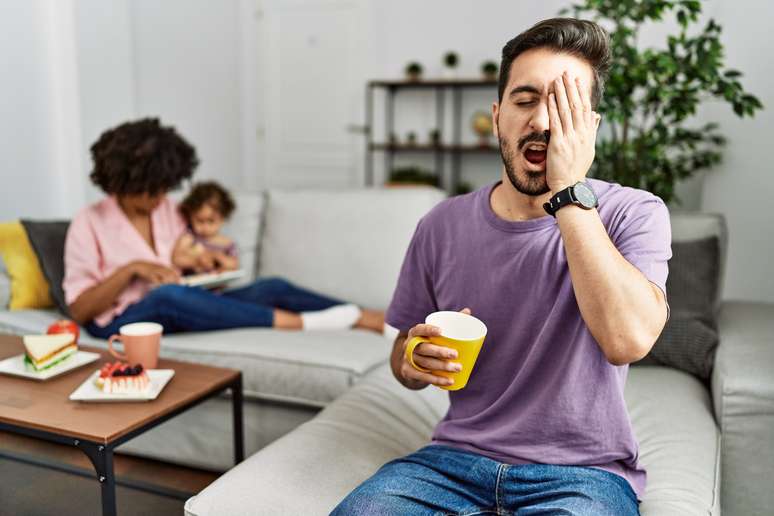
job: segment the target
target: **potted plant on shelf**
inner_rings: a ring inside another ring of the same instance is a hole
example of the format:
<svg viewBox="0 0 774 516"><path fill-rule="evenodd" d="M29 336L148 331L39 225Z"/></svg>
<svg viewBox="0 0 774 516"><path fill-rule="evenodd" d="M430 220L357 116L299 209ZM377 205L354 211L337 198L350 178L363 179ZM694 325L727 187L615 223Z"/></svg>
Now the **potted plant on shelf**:
<svg viewBox="0 0 774 516"><path fill-rule="evenodd" d="M406 76L407 80L416 82L421 80L423 69L422 65L417 62L411 62L406 66L405 71Z"/></svg>
<svg viewBox="0 0 774 516"><path fill-rule="evenodd" d="M459 63L459 58L456 52L450 51L445 54L443 58L443 62L444 78L449 79L453 79L457 78L457 67Z"/></svg>
<svg viewBox="0 0 774 516"><path fill-rule="evenodd" d="M416 132L412 131L411 131L407 133L406 140L406 144L409 146L415 146L417 142L417 137Z"/></svg>
<svg viewBox="0 0 774 516"><path fill-rule="evenodd" d="M498 65L493 61L486 61L481 65L481 69L482 75L484 80L490 81L497 80L498 69Z"/></svg>
<svg viewBox="0 0 774 516"><path fill-rule="evenodd" d="M725 139L718 130L718 123L708 123L700 127L689 127L688 123L700 102L708 97L727 102L739 117L751 116L763 106L756 97L744 91L739 79L742 74L737 70L726 68L720 36L721 28L712 18L694 35L688 35L688 27L696 22L701 11L701 2L697 0L662 0L655 2L644 2L637 0L586 0L561 11L561 15L572 11L575 17L592 18L609 31L611 41L612 63L604 96L597 109L605 125L600 131L596 147L596 156L590 172L591 176L650 191L668 202L680 202L673 191L677 182L720 162ZM678 33L666 36L666 48L637 48L637 39L640 28L647 23L658 21L667 13L672 13L678 24Z"/></svg>
<svg viewBox="0 0 774 516"><path fill-rule="evenodd" d="M434 174L430 171L416 166L407 166L393 169L390 174L387 186L407 186L426 185L438 187L440 184L438 176Z"/></svg>
<svg viewBox="0 0 774 516"><path fill-rule="evenodd" d="M441 143L441 134L439 129L431 129L429 132L429 141L431 145L435 146L439 146Z"/></svg>

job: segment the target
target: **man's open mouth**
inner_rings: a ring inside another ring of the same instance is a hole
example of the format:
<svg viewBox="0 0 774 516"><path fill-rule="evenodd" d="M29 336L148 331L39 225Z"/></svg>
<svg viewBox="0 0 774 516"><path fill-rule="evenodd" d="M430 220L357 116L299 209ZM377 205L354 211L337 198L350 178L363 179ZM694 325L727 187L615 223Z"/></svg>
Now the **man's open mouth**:
<svg viewBox="0 0 774 516"><path fill-rule="evenodd" d="M523 151L526 160L534 164L540 164L545 161L547 153L547 145L540 143L531 143L526 145Z"/></svg>

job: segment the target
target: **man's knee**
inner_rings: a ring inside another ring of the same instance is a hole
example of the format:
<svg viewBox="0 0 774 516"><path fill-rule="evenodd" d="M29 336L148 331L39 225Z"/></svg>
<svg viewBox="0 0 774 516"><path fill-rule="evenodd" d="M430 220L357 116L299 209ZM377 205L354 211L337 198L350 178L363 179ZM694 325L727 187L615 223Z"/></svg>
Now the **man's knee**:
<svg viewBox="0 0 774 516"><path fill-rule="evenodd" d="M405 504L410 500L387 492L383 487L372 482L366 482L353 491L333 510L332 515L341 516L375 516L401 514L420 514L415 507L409 507Z"/></svg>

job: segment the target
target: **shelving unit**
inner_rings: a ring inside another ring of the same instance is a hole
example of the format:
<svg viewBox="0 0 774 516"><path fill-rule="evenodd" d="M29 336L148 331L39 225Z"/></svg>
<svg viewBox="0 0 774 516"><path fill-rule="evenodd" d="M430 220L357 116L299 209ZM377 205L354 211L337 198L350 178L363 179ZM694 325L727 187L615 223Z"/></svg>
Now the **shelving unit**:
<svg viewBox="0 0 774 516"><path fill-rule="evenodd" d="M463 94L465 90L476 89L497 89L497 80L468 79L456 80L422 80L418 81L398 80L373 80L368 83L366 89L366 123L365 182L369 187L374 184L374 162L375 152L382 152L384 156L385 173L389 174L392 169L394 154L399 153L433 153L436 172L442 183L447 185L449 192L454 192L459 184L461 171L461 155L472 153L499 153L499 147L495 145L477 145L463 144L461 140L462 122L461 117ZM376 89L385 89L385 138L394 132L395 98L399 91L408 90L433 90L436 109L435 126L439 133L439 141L444 142L443 133L447 94L451 94L452 137L450 143L429 144L395 144L387 142L375 142L373 138L374 98ZM448 181L443 181L446 175L445 166L447 154L451 157Z"/></svg>

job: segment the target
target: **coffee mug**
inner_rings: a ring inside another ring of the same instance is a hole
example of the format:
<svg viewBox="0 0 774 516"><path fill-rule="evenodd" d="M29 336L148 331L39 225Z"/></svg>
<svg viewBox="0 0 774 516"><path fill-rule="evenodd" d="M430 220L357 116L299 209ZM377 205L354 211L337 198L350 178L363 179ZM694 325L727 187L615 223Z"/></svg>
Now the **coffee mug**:
<svg viewBox="0 0 774 516"><path fill-rule="evenodd" d="M109 351L114 357L127 362L131 365L141 364L144 369L153 369L157 367L161 336L163 332L163 326L157 323L149 322L139 322L124 325L119 328L119 335L112 335L108 340ZM125 354L118 353L113 347L114 340L123 343Z"/></svg>
<svg viewBox="0 0 774 516"><path fill-rule="evenodd" d="M425 323L439 327L442 335L429 337L417 336L409 340L405 350L405 355L410 364L417 370L452 379L454 384L439 387L446 390L460 390L466 386L484 341L487 331L486 325L480 320L473 316L461 312L447 311L439 311L426 316ZM432 371L421 367L414 362L413 355L415 348L424 341L456 350L458 355L457 359L448 361L462 365L462 370L457 372L445 371Z"/></svg>

